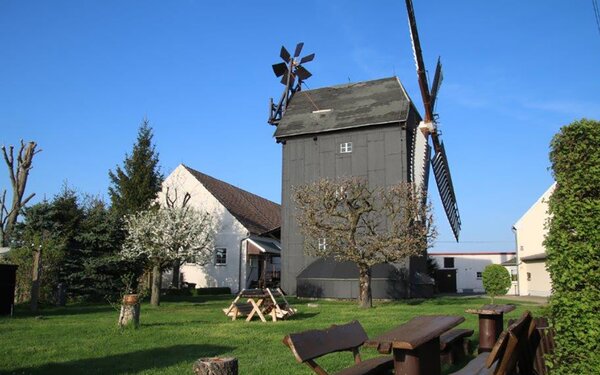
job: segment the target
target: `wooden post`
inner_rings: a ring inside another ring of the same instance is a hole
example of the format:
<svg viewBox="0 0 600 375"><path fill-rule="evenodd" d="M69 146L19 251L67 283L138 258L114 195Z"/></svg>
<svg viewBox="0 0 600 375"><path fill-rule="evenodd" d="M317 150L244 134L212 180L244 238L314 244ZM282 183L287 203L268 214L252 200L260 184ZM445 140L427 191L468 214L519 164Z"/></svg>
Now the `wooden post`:
<svg viewBox="0 0 600 375"><path fill-rule="evenodd" d="M36 250L34 250L33 268L32 275L31 297L30 302L30 308L33 312L37 311L40 288L41 269L42 257L42 250L41 246Z"/></svg>
<svg viewBox="0 0 600 375"><path fill-rule="evenodd" d="M139 296L134 294L124 295L119 317L118 324L121 329L127 325L132 323L135 329L139 328L140 311Z"/></svg>
<svg viewBox="0 0 600 375"><path fill-rule="evenodd" d="M236 358L228 357L226 358L201 358L195 362L193 368L194 374L199 375L238 375L238 361Z"/></svg>

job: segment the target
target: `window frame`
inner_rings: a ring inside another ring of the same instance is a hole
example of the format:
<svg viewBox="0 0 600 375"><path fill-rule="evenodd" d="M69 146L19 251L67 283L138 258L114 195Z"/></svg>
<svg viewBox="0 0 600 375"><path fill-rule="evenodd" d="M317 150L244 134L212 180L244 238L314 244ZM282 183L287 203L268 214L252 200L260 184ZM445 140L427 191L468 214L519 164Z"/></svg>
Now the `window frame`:
<svg viewBox="0 0 600 375"><path fill-rule="evenodd" d="M340 143L340 152L341 154L352 153L353 149L353 142L349 141L350 142L346 142Z"/></svg>
<svg viewBox="0 0 600 375"><path fill-rule="evenodd" d="M444 257L443 260L443 268L447 269L451 269L455 268L455 257ZM452 265L447 265L450 264Z"/></svg>
<svg viewBox="0 0 600 375"><path fill-rule="evenodd" d="M227 248L223 247L216 247L214 250L214 262L215 266L226 266L227 264ZM219 253L222 249L222 255L219 255Z"/></svg>

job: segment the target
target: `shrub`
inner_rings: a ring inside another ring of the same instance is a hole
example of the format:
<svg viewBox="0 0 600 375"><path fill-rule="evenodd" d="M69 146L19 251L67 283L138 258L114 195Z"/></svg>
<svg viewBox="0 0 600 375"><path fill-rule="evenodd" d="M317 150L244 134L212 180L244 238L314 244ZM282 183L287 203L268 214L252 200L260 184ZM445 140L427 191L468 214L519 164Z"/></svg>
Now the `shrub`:
<svg viewBox="0 0 600 375"><path fill-rule="evenodd" d="M597 373L600 368L600 286L600 202L600 122L583 119L563 127L552 139L550 157L556 187L549 201L549 213L548 232L545 242L548 257L547 266L552 280L553 292L550 302L552 317L552 323L556 331L556 348L551 360L552 374L588 374Z"/></svg>
<svg viewBox="0 0 600 375"><path fill-rule="evenodd" d="M483 285L487 295L491 297L492 305L494 302L494 298L497 296L506 294L510 288L511 284L511 278L509 273L507 269L500 265L496 264L492 264L485 267L482 277L483 279Z"/></svg>

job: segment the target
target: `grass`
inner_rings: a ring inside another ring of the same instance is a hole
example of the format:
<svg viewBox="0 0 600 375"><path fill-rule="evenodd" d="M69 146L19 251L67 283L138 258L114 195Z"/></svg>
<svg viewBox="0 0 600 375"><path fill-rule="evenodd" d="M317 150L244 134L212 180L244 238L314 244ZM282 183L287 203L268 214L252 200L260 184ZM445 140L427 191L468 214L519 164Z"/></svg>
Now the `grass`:
<svg viewBox="0 0 600 375"><path fill-rule="evenodd" d="M460 327L476 329L472 339L474 346L477 341L477 316L463 313L465 309L480 306L490 300L482 298L445 297L426 300L414 300L390 302L376 302L375 307L367 310L358 308L352 301L311 301L319 307L308 307L308 301L290 300L299 313L286 321L262 323L258 319L249 323L242 320L232 321L225 317L221 309L228 306L232 298L228 296L167 297L158 309L142 304L140 330L128 329L121 331L116 326L118 311L108 305L73 305L62 308L46 308L36 317L19 308L13 318L0 318L0 374L191 374L194 361L201 357L230 356L238 358L241 374L312 374L307 366L297 363L288 348L280 342L287 333L323 328L335 323L345 323L355 319L359 320L371 338L417 315L436 314L462 315L467 319ZM345 352L327 356L317 361L325 368L333 372L352 364L351 353ZM529 309L535 314L540 305L516 303L518 308L506 316L505 320L519 316L522 311ZM377 355L373 349L362 349L365 358Z"/></svg>

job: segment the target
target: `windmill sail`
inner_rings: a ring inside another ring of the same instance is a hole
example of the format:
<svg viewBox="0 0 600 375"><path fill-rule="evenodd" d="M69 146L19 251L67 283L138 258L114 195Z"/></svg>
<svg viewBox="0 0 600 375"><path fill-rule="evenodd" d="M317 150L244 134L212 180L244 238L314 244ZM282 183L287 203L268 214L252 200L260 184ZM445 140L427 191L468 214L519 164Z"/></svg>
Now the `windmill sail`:
<svg viewBox="0 0 600 375"><path fill-rule="evenodd" d="M442 141L438 150L432 159L431 163L443 206L455 237L458 240L461 224L456 198L452 182L449 168L444 146Z"/></svg>
<svg viewBox="0 0 600 375"><path fill-rule="evenodd" d="M424 155L430 156L423 144L423 137L428 148L428 139L430 135L435 153L431 161L434 174L444 209L457 242L461 226L460 217L458 211L457 202L452 183L448 163L443 144L441 141L433 111L438 92L443 79L441 62L438 60L431 89L429 88L425 66L420 43L412 0L406 0L406 4L412 45L416 66L419 86L424 107L424 118L415 134L416 139L413 156L413 174L414 182L420 190L426 190L427 176L427 164L423 167Z"/></svg>

